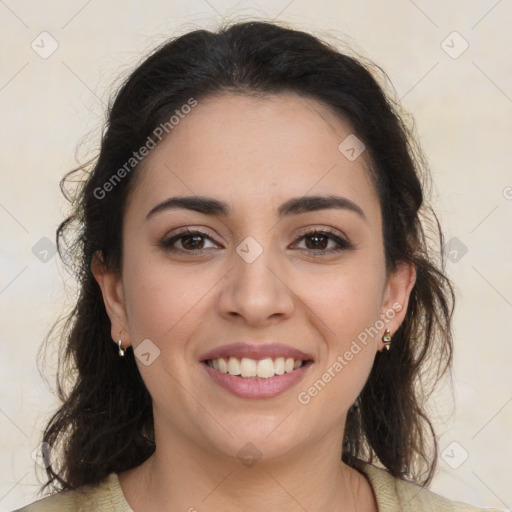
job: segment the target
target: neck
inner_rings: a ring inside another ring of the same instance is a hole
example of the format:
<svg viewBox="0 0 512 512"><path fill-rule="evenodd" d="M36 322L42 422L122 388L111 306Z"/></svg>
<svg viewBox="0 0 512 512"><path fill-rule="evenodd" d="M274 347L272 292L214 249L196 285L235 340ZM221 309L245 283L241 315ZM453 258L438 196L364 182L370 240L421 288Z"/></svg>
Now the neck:
<svg viewBox="0 0 512 512"><path fill-rule="evenodd" d="M319 512L327 510L334 511L377 511L376 501L368 481L357 471L341 462L341 449L332 451L332 447L341 444L339 432L319 440L314 446L301 447L285 455L271 459L262 458L253 464L215 452L211 452L187 440L165 437L157 440L157 448L152 456L140 466L120 474L119 478L124 495L134 511L181 510L191 512L237 511L266 512L270 510Z"/></svg>

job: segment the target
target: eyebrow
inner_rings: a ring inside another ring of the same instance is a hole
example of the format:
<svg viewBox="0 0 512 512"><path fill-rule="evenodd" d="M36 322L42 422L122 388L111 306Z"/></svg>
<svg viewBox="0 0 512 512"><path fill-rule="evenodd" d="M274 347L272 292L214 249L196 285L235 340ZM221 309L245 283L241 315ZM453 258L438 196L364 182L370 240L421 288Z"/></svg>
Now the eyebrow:
<svg viewBox="0 0 512 512"><path fill-rule="evenodd" d="M316 195L292 198L281 204L278 209L278 215L280 219L288 216L315 211L331 209L340 209L352 211L366 221L366 217L362 209L355 203L347 198L335 195ZM184 209L195 211L206 215L228 217L232 214L232 207L227 203L214 198L201 196L182 196L180 197L172 197L167 199L153 207L146 215L146 220L158 213L169 210Z"/></svg>

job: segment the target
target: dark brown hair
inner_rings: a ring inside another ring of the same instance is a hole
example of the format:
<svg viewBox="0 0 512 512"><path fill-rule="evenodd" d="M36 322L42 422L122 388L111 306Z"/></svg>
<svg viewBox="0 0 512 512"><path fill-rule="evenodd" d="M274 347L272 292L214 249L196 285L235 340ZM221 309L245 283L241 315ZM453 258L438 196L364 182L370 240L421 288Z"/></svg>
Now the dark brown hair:
<svg viewBox="0 0 512 512"><path fill-rule="evenodd" d="M214 32L199 29L168 41L146 58L123 83L110 106L98 157L63 177L61 188L73 207L69 216L58 227L56 235L59 254L78 280L78 297L72 311L60 321L57 390L62 403L45 428L43 439L59 455L58 460L48 461L46 486L59 491L99 482L112 472L118 473L142 464L154 451L155 445L151 398L140 375L131 348L121 359L111 338L109 320L98 285L90 269L94 252L100 251L108 268L121 271L122 222L127 196L133 188L138 169L137 164L118 181L112 179L137 150L155 138L155 129L192 98L196 100L227 92L260 95L290 92L322 102L340 117L349 121L355 134L365 145L371 160L371 175L380 199L385 256L388 272L392 272L400 261L413 262L417 275L405 319L393 337L392 351L377 352L369 378L354 405L348 410L342 459L351 466L359 459L379 463L397 477L426 485L433 479L438 450L434 430L426 412L426 399L452 363L451 319L454 302L453 286L444 274L443 235L436 216L423 199L430 180L427 163L415 141L413 124L408 126L398 104L378 81L390 82L381 68L349 55L308 33L275 23L256 21L229 24ZM66 187L80 172L85 174L73 196L66 192ZM102 191L109 180L113 184L105 198ZM59 323L54 324L46 342Z"/></svg>

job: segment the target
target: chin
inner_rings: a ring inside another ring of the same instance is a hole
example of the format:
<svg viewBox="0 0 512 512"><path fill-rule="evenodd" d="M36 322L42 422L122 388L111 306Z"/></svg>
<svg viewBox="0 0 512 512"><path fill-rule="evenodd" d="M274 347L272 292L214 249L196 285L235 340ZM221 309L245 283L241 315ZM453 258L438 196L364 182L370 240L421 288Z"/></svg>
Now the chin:
<svg viewBox="0 0 512 512"><path fill-rule="evenodd" d="M287 414L276 416L261 417L261 415L250 414L245 418L230 422L224 420L222 424L232 437L223 430L215 429L218 434L213 440L211 436L212 430L209 431L209 443L212 449L228 457L237 459L243 462L247 459L260 459L268 461L281 458L298 449L303 444L304 430L283 420Z"/></svg>

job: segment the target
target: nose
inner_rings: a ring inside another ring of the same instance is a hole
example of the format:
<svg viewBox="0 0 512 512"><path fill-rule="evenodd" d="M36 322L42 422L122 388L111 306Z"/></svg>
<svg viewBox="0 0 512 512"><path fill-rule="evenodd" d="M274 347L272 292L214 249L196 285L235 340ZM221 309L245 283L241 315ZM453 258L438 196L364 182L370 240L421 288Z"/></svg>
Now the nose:
<svg viewBox="0 0 512 512"><path fill-rule="evenodd" d="M219 297L218 307L221 315L231 321L235 318L244 320L246 324L253 326L264 326L290 317L294 309L295 299L284 264L276 257L271 257L270 250L265 249L254 261L250 262L237 253L233 253L233 265L224 278L223 287Z"/></svg>

